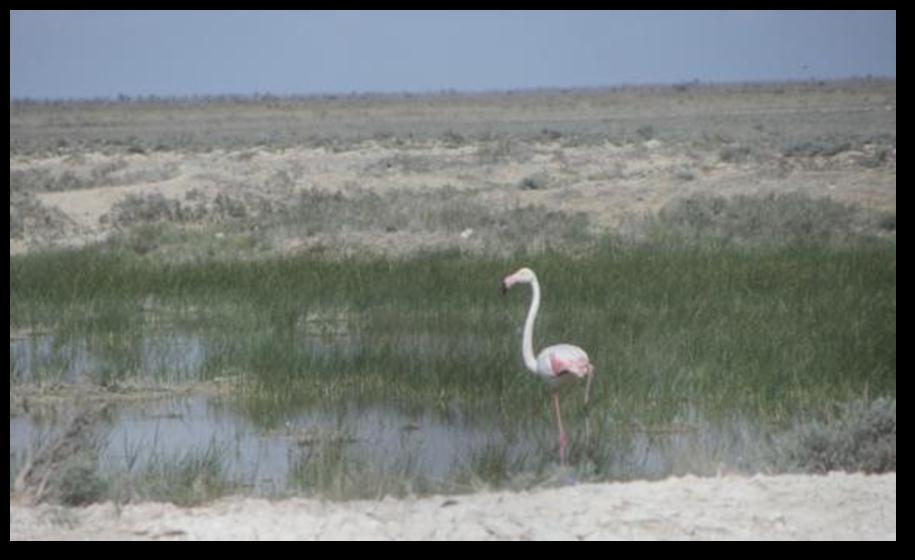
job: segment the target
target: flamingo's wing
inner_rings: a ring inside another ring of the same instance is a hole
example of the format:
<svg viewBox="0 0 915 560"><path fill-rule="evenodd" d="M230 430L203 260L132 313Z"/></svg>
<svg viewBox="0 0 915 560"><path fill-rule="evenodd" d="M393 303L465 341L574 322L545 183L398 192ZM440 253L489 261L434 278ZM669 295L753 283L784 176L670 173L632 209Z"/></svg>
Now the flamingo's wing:
<svg viewBox="0 0 915 560"><path fill-rule="evenodd" d="M566 374L572 374L580 378L590 375L594 370L586 352L579 347L567 344L558 344L547 348L542 351L538 360L540 369L554 377L559 377Z"/></svg>

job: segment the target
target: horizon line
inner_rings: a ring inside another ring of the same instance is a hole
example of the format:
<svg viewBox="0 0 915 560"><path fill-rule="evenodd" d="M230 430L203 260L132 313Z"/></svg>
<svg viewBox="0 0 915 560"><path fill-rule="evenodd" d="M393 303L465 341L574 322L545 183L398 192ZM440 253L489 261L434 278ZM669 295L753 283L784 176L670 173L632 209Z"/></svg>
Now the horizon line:
<svg viewBox="0 0 915 560"><path fill-rule="evenodd" d="M172 103L222 101L245 102L328 100L377 98L450 97L467 97L497 95L549 93L593 92L623 90L653 89L657 88L684 91L691 88L712 87L799 85L824 86L830 84L854 82L896 82L896 77L867 74L842 77L820 78L815 77L775 79L724 80L719 81L698 79L654 82L622 82L618 84L561 86L535 86L512 88L467 89L451 88L387 91L383 90L347 91L332 91L301 93L276 93L270 92L177 94L128 94L124 93L79 97L10 97L10 104L101 103L113 103L136 104L165 102Z"/></svg>

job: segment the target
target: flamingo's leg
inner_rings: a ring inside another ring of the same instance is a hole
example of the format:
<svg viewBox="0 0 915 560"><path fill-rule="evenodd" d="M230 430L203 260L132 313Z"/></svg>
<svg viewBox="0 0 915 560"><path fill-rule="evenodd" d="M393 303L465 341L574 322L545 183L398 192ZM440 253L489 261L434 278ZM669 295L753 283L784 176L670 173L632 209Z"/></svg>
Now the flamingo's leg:
<svg viewBox="0 0 915 560"><path fill-rule="evenodd" d="M555 412L557 420L559 435L559 448L561 464L562 466L566 465L565 457L566 437L562 422L559 400L559 396L558 391L553 393L553 399Z"/></svg>
<svg viewBox="0 0 915 560"><path fill-rule="evenodd" d="M591 382L594 374L589 373L587 378L584 401L585 409L585 441L589 443L591 438L590 433L590 416L589 397Z"/></svg>

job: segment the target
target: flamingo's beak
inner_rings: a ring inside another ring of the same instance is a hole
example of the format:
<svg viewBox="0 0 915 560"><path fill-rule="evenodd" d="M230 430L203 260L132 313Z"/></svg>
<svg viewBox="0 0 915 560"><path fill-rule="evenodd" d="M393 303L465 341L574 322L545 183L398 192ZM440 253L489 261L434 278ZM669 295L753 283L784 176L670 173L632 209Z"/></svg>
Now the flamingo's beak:
<svg viewBox="0 0 915 560"><path fill-rule="evenodd" d="M503 296L507 294L508 290L516 283L515 275L511 275L502 279L501 284L501 292Z"/></svg>

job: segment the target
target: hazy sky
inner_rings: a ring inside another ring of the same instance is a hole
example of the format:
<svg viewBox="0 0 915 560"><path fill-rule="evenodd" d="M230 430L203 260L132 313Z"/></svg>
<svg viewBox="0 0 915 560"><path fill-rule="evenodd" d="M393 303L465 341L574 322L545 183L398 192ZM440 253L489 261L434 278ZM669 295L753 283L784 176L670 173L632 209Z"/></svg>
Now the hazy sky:
<svg viewBox="0 0 915 560"><path fill-rule="evenodd" d="M210 12L10 12L10 97L63 98L153 94L160 95L436 91L445 89L478 90L655 83L832 78L869 75L896 78L896 12Z"/></svg>

